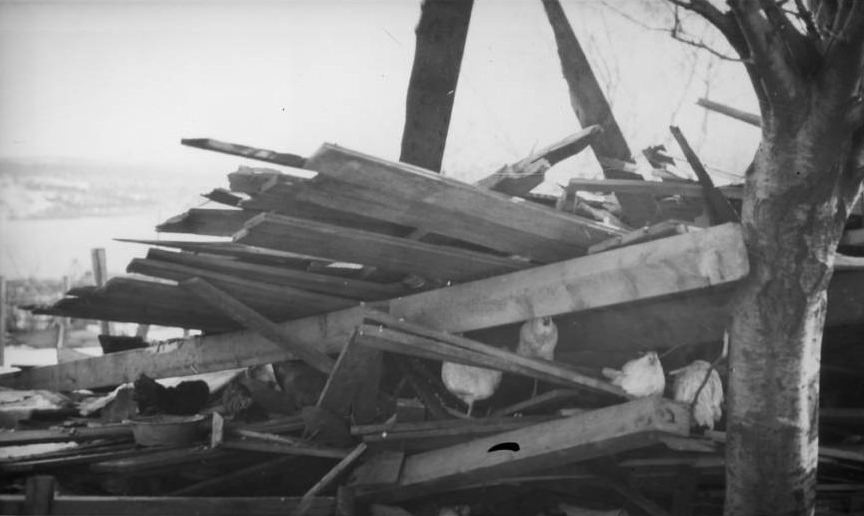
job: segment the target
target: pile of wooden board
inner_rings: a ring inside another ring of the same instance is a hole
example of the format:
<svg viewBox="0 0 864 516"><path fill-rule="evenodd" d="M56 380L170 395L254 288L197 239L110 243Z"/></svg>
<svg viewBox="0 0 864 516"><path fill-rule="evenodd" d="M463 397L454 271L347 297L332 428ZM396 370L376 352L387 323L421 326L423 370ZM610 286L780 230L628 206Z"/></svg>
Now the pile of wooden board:
<svg viewBox="0 0 864 516"><path fill-rule="evenodd" d="M716 511L722 495L722 434L692 435L689 407L663 397L635 398L601 376L602 367L617 368L646 350L659 351L666 371L719 354L734 286L749 274L747 252L737 223L698 227L691 222L669 221L637 230L580 217L528 199L544 168L536 155L513 165L505 181L493 175L475 185L327 144L309 158L209 140L187 140L186 144L290 167L284 171L243 167L229 175L229 187L205 195L226 208L190 210L161 224L157 230L232 239L136 241L153 247L127 267L136 276L110 279L105 286L73 289L59 302L35 311L60 316L202 329L202 336L2 375L4 388L64 391L111 388L146 376L159 379L273 364L279 380L268 386L249 380L233 388L261 409L253 422L234 415L225 392L211 393L201 441L178 448L141 448L131 440L131 422L101 424L90 416L52 428L53 420L0 433L0 445L9 447L54 442L78 442L74 447L0 461L0 468L27 493L0 495L0 510L21 511L52 504L54 513L111 513L123 502L125 514L211 512L323 514L427 514L471 506L474 514L557 514L565 503L660 514ZM500 390L478 407L481 415L466 420L464 404L443 386L439 370L443 361L504 372ZM829 325L839 331L864 324L864 273L854 266L836 274L829 293ZM514 353L520 324L536 317L553 317L560 331L554 361L524 357ZM825 448L826 484L848 502L862 457L853 445ZM693 185L643 184L639 193L695 195ZM562 143L573 153L598 133L591 127ZM51 474L65 489L85 496L51 496L50 481L34 474ZM634 192L614 180L604 186L572 184L568 192L581 188ZM837 423L845 440L860 420L860 411ZM542 385L539 396L530 396L534 380ZM561 144L538 153L553 155Z"/></svg>

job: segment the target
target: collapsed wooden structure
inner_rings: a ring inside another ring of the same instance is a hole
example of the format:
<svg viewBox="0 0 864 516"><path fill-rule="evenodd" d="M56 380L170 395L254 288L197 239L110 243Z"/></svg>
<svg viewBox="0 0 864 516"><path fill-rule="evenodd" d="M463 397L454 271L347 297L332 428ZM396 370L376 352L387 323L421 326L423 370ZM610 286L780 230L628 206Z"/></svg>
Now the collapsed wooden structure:
<svg viewBox="0 0 864 516"><path fill-rule="evenodd" d="M104 286L73 289L51 306L31 307L37 312L56 316L201 329L201 336L1 375L0 387L56 391L103 390L147 377L163 379L275 364L308 381L278 379L276 387L240 381L266 415L256 419L228 418L228 387L209 400L202 441L183 447L137 447L130 422L84 419L60 426L33 422L31 428L0 432L0 448L74 442L64 449L0 460L3 476L27 484L24 494L0 494L0 513L181 514L434 514L468 504L475 514L555 514L553 501L657 515L716 514L722 510L723 432L693 432L689 407L664 397L636 398L601 377L602 367L617 368L643 351L659 351L666 372L701 358L712 362L720 351L736 286L749 272L747 254L733 208L741 199L740 186L715 188L693 154L689 157L700 182L665 176L663 181L644 181L634 170L631 153L557 1L544 0L577 116L584 129L471 185L410 164L440 167L442 138L423 145L407 135L446 129L458 67L434 95L450 103L440 121L425 120L422 101L409 102L409 119L433 125L422 130L407 122L401 162L392 162L327 143L310 157L205 139L183 140L185 145L275 165L281 169L242 166L228 176L228 186L203 194L220 208L192 209L158 225L159 232L212 238L131 241L151 248L128 265L129 276L110 279ZM826 512L864 507L864 450L857 441L864 416L855 364L864 359L857 342L864 329L864 249L861 214L849 224L829 295L824 354L820 500ZM479 408L486 416L462 418L464 404L442 385L438 369L443 361L505 372L501 390ZM573 179L559 198L531 194L549 167L591 146L603 167L605 180ZM554 362L513 353L523 321L553 316L560 333ZM589 202L577 192L612 193L605 202ZM418 44L418 59L433 67L436 59ZM529 396L532 379L544 383L539 396ZM53 495L54 478L73 495Z"/></svg>

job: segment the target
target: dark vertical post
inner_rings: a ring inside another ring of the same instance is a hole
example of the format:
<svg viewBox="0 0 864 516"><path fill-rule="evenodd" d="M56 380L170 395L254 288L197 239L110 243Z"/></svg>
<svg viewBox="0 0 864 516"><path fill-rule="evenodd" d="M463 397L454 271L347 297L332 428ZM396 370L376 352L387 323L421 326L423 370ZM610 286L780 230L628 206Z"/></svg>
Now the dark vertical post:
<svg viewBox="0 0 864 516"><path fill-rule="evenodd" d="M406 107L406 118L401 149L400 161L438 172L440 171L468 29L473 4L473 0L424 0L420 20L416 28L416 47L413 67L408 88Z"/></svg>

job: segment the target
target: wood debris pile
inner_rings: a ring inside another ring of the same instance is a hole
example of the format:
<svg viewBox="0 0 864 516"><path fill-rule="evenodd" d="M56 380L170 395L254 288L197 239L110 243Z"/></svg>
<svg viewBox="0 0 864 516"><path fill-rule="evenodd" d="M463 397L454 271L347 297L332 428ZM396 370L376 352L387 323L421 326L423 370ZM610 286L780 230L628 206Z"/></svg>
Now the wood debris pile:
<svg viewBox="0 0 864 516"><path fill-rule="evenodd" d="M600 132L594 126L472 185L328 144L309 158L209 140L186 140L189 145L312 172L315 176L244 167L229 175L229 187L205 195L223 208L193 209L158 226L160 231L231 239L137 241L153 247L128 265L129 277L111 279L102 287L78 287L52 306L33 307L36 312L57 316L201 329L200 336L0 376L1 394L38 390L67 393L57 406L14 417L0 434L1 470L10 481L0 503L3 514L48 507L54 513L188 514L583 514L579 508L653 514L717 514L722 504L724 419L699 419L716 425L712 431L692 425L691 404L674 401L675 378L667 375L700 359L717 379L709 388L712 401L725 370L721 352L733 286L748 274L747 255L737 223L710 224L720 209L699 183L573 180L559 200L529 194L550 164L581 150ZM860 380L841 368L864 319L864 273L852 261L831 283L824 361L833 375L824 388L820 497L826 509L862 504L862 470ZM671 197L690 199L689 220L666 220L637 230L623 225L612 197L593 203L574 195L585 190L648 196L663 210ZM146 413L200 415L192 442L159 446L136 445L134 430ZM493 395L467 399L441 381L442 362L494 371ZM528 352L519 346L522 325L536 318L551 318L558 332L553 355ZM634 369L644 358L657 370L649 393L620 378ZM729 188L717 192L734 203L737 192ZM20 447L67 443L47 451ZM854 253L854 230L844 244ZM705 213L709 223L693 222Z"/></svg>

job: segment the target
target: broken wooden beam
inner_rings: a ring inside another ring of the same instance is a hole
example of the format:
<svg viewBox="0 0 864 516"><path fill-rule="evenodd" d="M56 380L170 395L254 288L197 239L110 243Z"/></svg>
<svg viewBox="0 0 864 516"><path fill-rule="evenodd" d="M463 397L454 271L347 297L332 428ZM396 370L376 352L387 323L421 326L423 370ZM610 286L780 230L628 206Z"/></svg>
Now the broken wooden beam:
<svg viewBox="0 0 864 516"><path fill-rule="evenodd" d="M650 306L646 301L663 296L658 302L705 289L734 283L748 274L749 266L739 226L730 224L660 240L609 251L506 275L398 298L380 304L393 316L440 331L463 332L520 322L534 317L553 316L602 308L631 305ZM247 331L189 339L182 342L109 355L0 375L0 383L4 386L64 390L113 385L135 380L141 372L155 378L184 375L289 360L294 355ZM279 325L296 339L327 353L338 353L364 317L367 309L358 307L292 321ZM605 311L592 311L592 317Z"/></svg>
<svg viewBox="0 0 864 516"><path fill-rule="evenodd" d="M244 223L256 214L247 211L226 209L212 209L194 208L172 217L156 226L156 232L185 233L210 236L231 236L243 227Z"/></svg>
<svg viewBox="0 0 864 516"><path fill-rule="evenodd" d="M720 224L739 221L740 217L730 203L714 185L711 177L683 134L679 128L675 126L670 126L670 131L680 147L692 169L696 175L703 190L712 224Z"/></svg>
<svg viewBox="0 0 864 516"><path fill-rule="evenodd" d="M222 313L277 345L285 349L311 366L320 371L328 374L332 369L335 361L317 349L297 339L278 325L223 291L215 287L206 281L199 278L193 278L180 283L181 287L193 293L206 303L221 311Z"/></svg>
<svg viewBox="0 0 864 516"><path fill-rule="evenodd" d="M669 220L639 229L594 245L589 248L588 254L594 254L612 249L618 248L686 233L702 229L681 221L673 220Z"/></svg>
<svg viewBox="0 0 864 516"><path fill-rule="evenodd" d="M598 158L614 158L622 161L633 162L632 154L601 87L575 34L558 0L543 0L543 5L553 31L563 74L569 90L571 105L582 127L598 124L603 128L603 134L592 142L591 146ZM618 193L617 197L622 206L625 222L631 226L636 227L655 222L659 212L657 204L650 196ZM609 179L625 179L642 180L641 176L603 167L604 176Z"/></svg>
<svg viewBox="0 0 864 516"><path fill-rule="evenodd" d="M378 502L398 501L447 489L481 479L493 479L583 461L597 457L654 445L663 434L689 435L690 416L685 406L657 397L638 400L478 439L449 447L408 456L405 460L397 483L388 487L357 490L358 499L374 500ZM502 450L490 453L490 448L501 443L517 443L518 451Z"/></svg>
<svg viewBox="0 0 864 516"><path fill-rule="evenodd" d="M295 168L303 168L306 162L305 158L301 156L288 153L284 153L237 144L224 142L212 139L204 138L195 138L191 139L182 139L180 144L188 146L247 158Z"/></svg>
<svg viewBox="0 0 864 516"><path fill-rule="evenodd" d="M602 133L602 128L598 125L592 125L553 144L534 152L529 156L515 163L506 165L492 174L481 179L474 184L478 186L510 195L524 197L544 181L546 169L582 151Z"/></svg>

